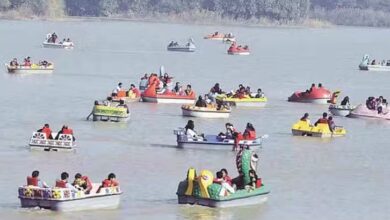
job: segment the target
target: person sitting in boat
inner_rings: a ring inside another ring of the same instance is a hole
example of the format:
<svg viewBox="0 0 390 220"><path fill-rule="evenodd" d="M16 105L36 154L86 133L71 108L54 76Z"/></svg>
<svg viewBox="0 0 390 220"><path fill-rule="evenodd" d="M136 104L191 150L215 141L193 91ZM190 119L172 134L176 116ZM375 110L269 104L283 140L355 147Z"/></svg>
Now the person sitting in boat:
<svg viewBox="0 0 390 220"><path fill-rule="evenodd" d="M376 60L374 58L371 63L371 65L376 65Z"/></svg>
<svg viewBox="0 0 390 220"><path fill-rule="evenodd" d="M82 191L86 194L89 194L93 187L92 183L89 178L88 176L83 176L82 174L78 173L75 175L75 179L72 185L80 191Z"/></svg>
<svg viewBox="0 0 390 220"><path fill-rule="evenodd" d="M25 58L24 61L23 66L26 66L31 67L32 63L31 64L31 59L29 56Z"/></svg>
<svg viewBox="0 0 390 220"><path fill-rule="evenodd" d="M53 139L52 134L52 130L50 128L49 124L45 124L44 127L38 130L37 131L37 132L41 132L45 134L46 135L46 139Z"/></svg>
<svg viewBox="0 0 390 220"><path fill-rule="evenodd" d="M114 187L119 186L119 182L116 179L116 175L114 173L110 173L107 178L108 179L103 180L101 186L100 185L96 193L100 193L101 188Z"/></svg>
<svg viewBox="0 0 390 220"><path fill-rule="evenodd" d="M322 83L319 83L318 86L319 89L322 88Z"/></svg>
<svg viewBox="0 0 390 220"><path fill-rule="evenodd" d="M169 73L164 73L163 78L162 76L162 81L167 84L171 83L171 82L173 78L174 77L171 77L167 74Z"/></svg>
<svg viewBox="0 0 390 220"><path fill-rule="evenodd" d="M255 129L251 123L247 123L246 128L243 134L244 139L247 140L255 140L256 138L256 133Z"/></svg>
<svg viewBox="0 0 390 220"><path fill-rule="evenodd" d="M251 90L249 86L248 85L245 89L245 94L249 96L251 96Z"/></svg>
<svg viewBox="0 0 390 220"><path fill-rule="evenodd" d="M257 94L256 92L255 98L264 98L265 94L264 96L264 92L261 91L263 90L259 88L257 91Z"/></svg>
<svg viewBox="0 0 390 220"><path fill-rule="evenodd" d="M71 42L70 38L67 38L66 42Z"/></svg>
<svg viewBox="0 0 390 220"><path fill-rule="evenodd" d="M171 41L168 46L168 47L172 47L174 43L174 41Z"/></svg>
<svg viewBox="0 0 390 220"><path fill-rule="evenodd" d="M177 95L180 91L180 87L181 87L179 82L176 82L175 86L173 90L173 93L174 91Z"/></svg>
<svg viewBox="0 0 390 220"><path fill-rule="evenodd" d="M366 99L366 104L367 108L371 110L375 110L376 109L376 105L375 98L373 97L368 97L367 101Z"/></svg>
<svg viewBox="0 0 390 220"><path fill-rule="evenodd" d="M245 50L249 50L249 46L247 45L246 45L242 48Z"/></svg>
<svg viewBox="0 0 390 220"><path fill-rule="evenodd" d="M228 183L224 180L222 171L218 171L216 174L216 178L213 181L214 183L219 184L221 185L221 189L219 193L219 196L227 196L235 192L234 188Z"/></svg>
<svg viewBox="0 0 390 220"><path fill-rule="evenodd" d="M328 119L329 130L332 132L335 130L336 126L335 122L333 121L333 117L331 116L329 116Z"/></svg>
<svg viewBox="0 0 390 220"><path fill-rule="evenodd" d="M56 41L58 37L54 31L53 34L51 36L52 43L56 43Z"/></svg>
<svg viewBox="0 0 390 220"><path fill-rule="evenodd" d="M218 36L219 32L217 31L211 36L213 37Z"/></svg>
<svg viewBox="0 0 390 220"><path fill-rule="evenodd" d="M107 99L103 101L103 105L106 106L111 106L112 101L112 97L110 96L106 98Z"/></svg>
<svg viewBox="0 0 390 220"><path fill-rule="evenodd" d="M185 90L185 95L188 96L192 96L194 93L190 84L188 84L186 89Z"/></svg>
<svg viewBox="0 0 390 220"><path fill-rule="evenodd" d="M218 83L216 83L210 90L211 93L218 94L222 94L223 92L221 88L220 89L220 84Z"/></svg>
<svg viewBox="0 0 390 220"><path fill-rule="evenodd" d="M224 133L222 132L218 134L218 138L223 140L226 139L233 139L233 135L235 131L236 132L235 128L232 126L234 125L228 122L225 125L226 132Z"/></svg>
<svg viewBox="0 0 390 220"><path fill-rule="evenodd" d="M62 188L67 188L74 192L76 192L79 190L73 186L73 185L68 182L69 174L66 172L62 172L61 175L61 179L57 180L56 181L55 187Z"/></svg>
<svg viewBox="0 0 390 220"><path fill-rule="evenodd" d="M124 100L120 100L119 102L119 106L118 104L117 107L121 107L126 108L127 112L128 115L129 113L129 109L127 105L125 104Z"/></svg>
<svg viewBox="0 0 390 220"><path fill-rule="evenodd" d="M239 87L241 88L235 93L237 94L233 95L234 98L238 98L240 99L245 98L246 94L245 89L245 87L241 86L243 87Z"/></svg>
<svg viewBox="0 0 390 220"><path fill-rule="evenodd" d="M202 141L204 139L203 135L198 135L194 129L195 128L194 123L192 120L188 120L187 125L185 127L185 133L187 136L187 137Z"/></svg>
<svg viewBox="0 0 390 220"><path fill-rule="evenodd" d="M340 105L343 106L349 106L350 104L349 97L348 96L344 97L345 98L341 101Z"/></svg>
<svg viewBox="0 0 390 220"><path fill-rule="evenodd" d="M145 74L141 79L139 85L139 89L141 90L145 90L147 88L148 84L148 74Z"/></svg>
<svg viewBox="0 0 390 220"><path fill-rule="evenodd" d="M40 180L39 176L39 172L40 171L36 170L32 172L32 175L27 177L27 185L30 186L34 186L42 188L49 188L49 187L45 182Z"/></svg>
<svg viewBox="0 0 390 220"><path fill-rule="evenodd" d="M328 124L328 118L327 120L328 115L325 111L322 116L322 118L318 119L317 122L315 122L314 126L316 126L321 123L322 124Z"/></svg>
<svg viewBox="0 0 390 220"><path fill-rule="evenodd" d="M232 180L230 176L229 177L227 169L223 168L221 170L223 177L222 177L224 181L230 185L231 186L233 186Z"/></svg>
<svg viewBox="0 0 390 220"><path fill-rule="evenodd" d="M207 103L206 102L201 95L198 97L198 99L195 104L196 107L207 107Z"/></svg>
<svg viewBox="0 0 390 220"><path fill-rule="evenodd" d="M258 177L255 171L256 170L251 169L250 171L249 169L249 173L250 181L245 187L246 190L248 190L248 192L260 187L261 185L261 181Z"/></svg>
<svg viewBox="0 0 390 220"><path fill-rule="evenodd" d="M307 122L310 126L309 114L310 113L305 113L303 117L301 117L300 121L304 121Z"/></svg>
<svg viewBox="0 0 390 220"><path fill-rule="evenodd" d="M74 142L75 140L75 136L74 138L73 130L66 125L63 125L63 126L59 132L57 134L55 138L57 141L58 139L61 134L68 135L72 135L72 138Z"/></svg>
<svg viewBox="0 0 390 220"><path fill-rule="evenodd" d="M312 84L309 90L307 90L308 92L306 93L311 93L315 88L316 90L316 87L315 83L312 83Z"/></svg>
<svg viewBox="0 0 390 220"><path fill-rule="evenodd" d="M136 87L133 83L132 85L131 83L129 91L127 92L127 96L130 97L132 93L133 95L134 93L135 97L139 97L141 96L141 92Z"/></svg>
<svg viewBox="0 0 390 220"><path fill-rule="evenodd" d="M117 86L112 92L112 97L116 97L118 93L118 92L122 90L122 84L120 81Z"/></svg>
<svg viewBox="0 0 390 220"><path fill-rule="evenodd" d="M17 63L17 58L13 58L10 62L9 64L11 67L15 67L19 66L18 61Z"/></svg>

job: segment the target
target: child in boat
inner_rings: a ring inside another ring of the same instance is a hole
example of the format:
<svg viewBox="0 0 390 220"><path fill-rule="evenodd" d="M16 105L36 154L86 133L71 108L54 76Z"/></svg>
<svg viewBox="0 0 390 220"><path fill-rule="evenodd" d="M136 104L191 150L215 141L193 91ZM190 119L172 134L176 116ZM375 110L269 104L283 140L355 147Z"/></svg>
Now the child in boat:
<svg viewBox="0 0 390 220"><path fill-rule="evenodd" d="M261 186L261 184L259 184L259 180L261 179L258 178L256 173L255 170L252 169L250 170L249 171L250 182L245 186L245 189L249 190L248 191L248 192L253 190Z"/></svg>
<svg viewBox="0 0 390 220"><path fill-rule="evenodd" d="M213 181L213 182L221 185L221 189L219 195L220 196L228 196L230 194L235 192L234 188L228 183L224 180L222 171L218 171L216 174L216 178Z"/></svg>
<svg viewBox="0 0 390 220"><path fill-rule="evenodd" d="M119 182L116 179L116 175L113 173L111 173L109 174L107 179L103 180L101 185L98 189L96 193L99 193L102 187L103 188L110 187L114 187L119 186Z"/></svg>
<svg viewBox="0 0 390 220"><path fill-rule="evenodd" d="M88 177L83 175L79 173L78 172L75 176L75 179L72 185L76 188L81 191L84 191L85 194L89 194L92 189L92 183Z"/></svg>
<svg viewBox="0 0 390 220"><path fill-rule="evenodd" d="M194 127L194 122L192 120L188 120L187 125L185 127L185 135L186 133L187 137L192 138L198 140L202 140L200 141L204 140L203 134L199 135L195 132Z"/></svg>
<svg viewBox="0 0 390 220"><path fill-rule="evenodd" d="M222 177L224 181L230 185L231 186L233 186L231 177L228 175L228 173L227 169L223 168L221 170L223 177Z"/></svg>
<svg viewBox="0 0 390 220"><path fill-rule="evenodd" d="M40 180L39 176L39 172L40 171L36 170L32 172L32 175L27 177L27 185L30 186L34 186L42 188L47 188L49 187L45 182Z"/></svg>

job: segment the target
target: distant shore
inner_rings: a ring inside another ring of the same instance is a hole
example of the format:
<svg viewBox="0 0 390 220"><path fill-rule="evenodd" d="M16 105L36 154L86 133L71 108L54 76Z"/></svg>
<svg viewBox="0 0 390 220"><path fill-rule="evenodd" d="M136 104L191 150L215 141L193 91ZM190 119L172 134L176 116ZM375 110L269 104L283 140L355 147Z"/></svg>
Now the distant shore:
<svg viewBox="0 0 390 220"><path fill-rule="evenodd" d="M20 20L29 21L33 20L42 21L121 21L142 22L165 23L184 24L203 25L207 25L211 26L215 25L228 26L235 26L258 27L296 27L319 28L327 28L335 26L329 22L315 19L306 19L300 22L290 22L288 23L284 22L280 22L263 19L264 20L243 20L223 19L219 17L210 17L202 18L194 16L165 16L135 17L120 16L102 17L95 17L73 16L50 17L46 16L21 16L15 13L6 13L0 15L0 20Z"/></svg>

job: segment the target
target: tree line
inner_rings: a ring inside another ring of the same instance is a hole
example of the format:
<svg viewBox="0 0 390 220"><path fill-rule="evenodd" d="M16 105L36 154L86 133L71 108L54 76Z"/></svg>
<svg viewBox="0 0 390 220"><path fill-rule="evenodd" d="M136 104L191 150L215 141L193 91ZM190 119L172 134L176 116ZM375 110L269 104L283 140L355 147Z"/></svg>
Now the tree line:
<svg viewBox="0 0 390 220"><path fill-rule="evenodd" d="M286 24L293 23L298 24L303 22L308 19L316 19L330 22L335 24L350 25L383 26L390 26L390 0L0 0L0 11L5 12L20 12L27 16L44 16L55 17L60 15L73 16L102 17L121 17L138 18L160 16L174 16L179 17L184 15L189 16L202 16L209 15L223 19L242 21L254 21L265 20L282 24Z"/></svg>

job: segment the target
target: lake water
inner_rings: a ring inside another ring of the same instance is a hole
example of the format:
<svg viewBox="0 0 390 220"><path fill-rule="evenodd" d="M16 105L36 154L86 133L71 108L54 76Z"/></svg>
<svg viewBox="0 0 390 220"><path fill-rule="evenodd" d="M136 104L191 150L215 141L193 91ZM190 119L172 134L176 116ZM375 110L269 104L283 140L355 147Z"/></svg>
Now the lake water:
<svg viewBox="0 0 390 220"><path fill-rule="evenodd" d="M382 95L390 99L390 73L358 71L357 66L365 52L380 59L390 58L389 29L350 28L340 27L325 29L295 28L262 28L121 22L79 22L7 21L1 20L0 25L0 59L4 64L14 57L31 56L33 60L45 59L55 62L56 68L52 75L14 75L6 73L5 68L0 76L1 105L0 142L0 219L242 219L390 219L390 150L389 146L390 122L374 120L335 118L336 124L344 126L348 132L346 137L322 140L313 138L292 137L291 126L307 111L314 122L327 109L326 105L297 104L285 101L294 91L306 89L313 83L321 83L330 90L342 90L341 96L349 95L353 104L364 103L367 97ZM194 119L197 131L208 133L216 133L223 130L225 123L229 121L242 131L247 122L253 123L259 134L270 134L260 152L259 173L271 190L268 201L262 205L227 209L215 209L177 204L176 191L178 182L184 179L188 168L218 170L225 166L233 177L237 174L234 162L235 154L230 151L202 151L177 149L173 129L185 125L188 118L181 117L180 105L136 103L130 105L132 115L129 123L107 123L86 121L85 117L90 113L94 100L106 97L120 80L127 87L132 83L137 83L144 73L157 72L160 65L164 65L167 71L184 84L191 83L196 92L205 93L218 81L225 90L235 89L240 83L264 90L270 101L265 109L235 109L229 119ZM62 171L68 171L72 178L77 171L87 175L95 182L100 182L110 172L115 172L124 192L119 209L66 213L57 213L45 210L21 209L16 189L35 168L40 170L42 179L52 185ZM78 146L77 153L31 152L27 146L32 133L45 123L49 123L55 132L65 123L74 129ZM250 56L227 56L226 51L228 46L216 41L202 40L203 36L217 30L236 34L240 43L249 45L252 51ZM74 50L43 49L41 44L47 33L54 31L61 37L69 36L77 44ZM166 52L166 46L171 40L184 41L191 36L199 49L194 53Z"/></svg>

